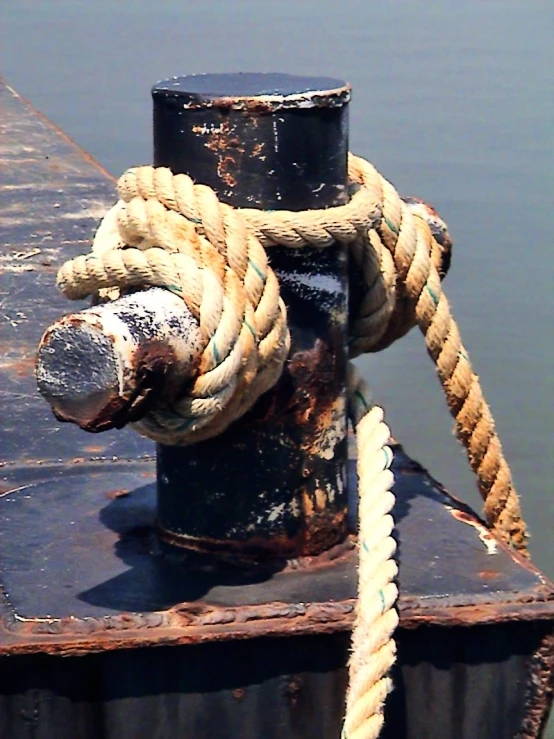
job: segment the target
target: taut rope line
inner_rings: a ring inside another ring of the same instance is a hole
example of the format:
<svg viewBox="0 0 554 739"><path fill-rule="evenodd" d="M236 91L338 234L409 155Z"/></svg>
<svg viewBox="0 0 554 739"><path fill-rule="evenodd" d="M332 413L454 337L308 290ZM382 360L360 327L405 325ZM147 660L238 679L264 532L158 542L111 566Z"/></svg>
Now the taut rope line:
<svg viewBox="0 0 554 739"><path fill-rule="evenodd" d="M202 359L194 380L171 405L158 406L133 426L141 433L165 444L190 444L217 435L243 414L280 376L290 345L285 306L280 298L278 280L269 265L265 249L275 246L325 248L337 242L349 245L351 296L349 327L350 357L384 348L417 325L422 332L455 422L455 432L465 448L483 500L487 522L500 538L525 554L526 533L511 475L488 407L441 286L450 243L446 226L432 209L417 201L402 200L392 185L365 160L349 156L350 202L344 206L304 212L239 210L220 202L212 189L164 168L142 167L129 170L118 181L120 200L107 214L97 232L91 253L65 263L58 273L58 285L71 300L91 295L113 298L125 291L160 285L180 295L198 321L204 339ZM359 445L360 548L359 597L344 735L349 739L371 739L379 735L385 696L391 685L387 674L394 659L393 631L397 623L394 548L392 536L392 477L389 467L388 432L379 409L370 407L365 391L352 368L349 376L350 410Z"/></svg>

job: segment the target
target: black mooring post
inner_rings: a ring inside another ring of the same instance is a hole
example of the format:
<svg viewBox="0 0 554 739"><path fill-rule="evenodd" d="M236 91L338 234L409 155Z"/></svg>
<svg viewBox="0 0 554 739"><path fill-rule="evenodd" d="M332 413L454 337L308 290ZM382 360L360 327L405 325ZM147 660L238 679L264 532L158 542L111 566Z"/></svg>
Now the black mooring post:
<svg viewBox="0 0 554 739"><path fill-rule="evenodd" d="M270 262L279 279L292 336L292 346L286 368L276 387L260 399L250 413L218 437L186 448L158 446L158 523L161 540L176 547L233 559L315 555L340 542L346 535L346 464L347 456L345 390L347 295L345 248L338 245L323 250L270 248ZM339 80L274 74L235 74L175 77L154 86L154 162L212 187L222 200L237 207L297 210L323 208L343 204L348 200L347 175L349 85Z"/></svg>

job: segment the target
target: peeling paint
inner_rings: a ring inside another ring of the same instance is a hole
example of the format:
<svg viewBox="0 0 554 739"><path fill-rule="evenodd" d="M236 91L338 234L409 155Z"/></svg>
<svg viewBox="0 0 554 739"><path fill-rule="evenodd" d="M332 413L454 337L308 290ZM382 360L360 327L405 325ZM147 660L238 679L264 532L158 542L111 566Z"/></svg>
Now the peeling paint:
<svg viewBox="0 0 554 739"><path fill-rule="evenodd" d="M479 538L485 546L489 555L497 554L498 550L498 544L491 532L482 524L463 511L449 506L445 506L446 510L448 510L455 519L473 527L478 531Z"/></svg>

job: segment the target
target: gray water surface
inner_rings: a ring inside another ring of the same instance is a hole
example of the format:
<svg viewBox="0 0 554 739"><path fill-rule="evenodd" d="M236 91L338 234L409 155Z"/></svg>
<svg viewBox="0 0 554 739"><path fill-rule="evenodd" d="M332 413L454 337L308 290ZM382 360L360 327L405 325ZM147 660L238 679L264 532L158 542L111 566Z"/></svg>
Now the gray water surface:
<svg viewBox="0 0 554 739"><path fill-rule="evenodd" d="M332 76L350 80L354 91L351 107L351 150L368 158L405 195L418 195L434 205L449 225L455 243L454 262L445 287L490 404L522 498L524 515L532 532L531 548L535 562L552 576L554 572L553 419L553 276L554 112L552 71L554 67L554 4L549 0L496 0L372 2L365 0L201 0L147 0L2 0L2 72L12 85L116 175L130 165L151 162L151 83L171 75L212 71L271 71ZM415 332L392 348L359 362L385 409L393 432L413 455L431 470L452 492L479 507L478 496L462 452L451 435L452 424L420 335Z"/></svg>

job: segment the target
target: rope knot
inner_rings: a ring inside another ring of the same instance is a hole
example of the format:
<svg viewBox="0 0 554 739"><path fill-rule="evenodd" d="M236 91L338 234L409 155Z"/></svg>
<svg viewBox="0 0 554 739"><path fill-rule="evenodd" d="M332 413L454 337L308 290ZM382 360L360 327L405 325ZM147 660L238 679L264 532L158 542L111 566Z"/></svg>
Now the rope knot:
<svg viewBox="0 0 554 739"><path fill-rule="evenodd" d="M349 256L349 355L380 351L418 325L424 336L456 424L456 434L465 446L483 498L488 521L508 541L524 551L526 536L517 498L489 410L440 283L450 264L451 241L445 224L431 207L414 198L401 199L393 186L365 159L349 156L350 202L343 206L306 212L266 211L233 208L219 201L214 191L166 168L140 167L128 170L118 181L119 200L101 222L90 254L63 264L57 282L69 299L93 295L106 299L150 286L162 286L180 296L200 323L204 351L195 378L183 385L176 399L153 409L135 425L140 432L162 443L187 444L217 435L247 411L279 378L291 344L284 305L279 295L278 281L269 264L266 249L277 247L298 248L326 248L338 242L346 246Z"/></svg>

